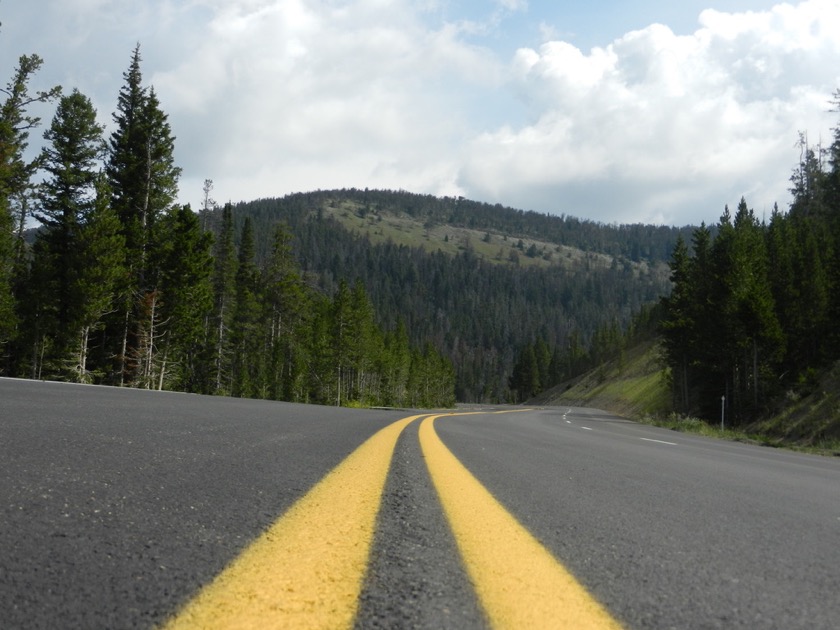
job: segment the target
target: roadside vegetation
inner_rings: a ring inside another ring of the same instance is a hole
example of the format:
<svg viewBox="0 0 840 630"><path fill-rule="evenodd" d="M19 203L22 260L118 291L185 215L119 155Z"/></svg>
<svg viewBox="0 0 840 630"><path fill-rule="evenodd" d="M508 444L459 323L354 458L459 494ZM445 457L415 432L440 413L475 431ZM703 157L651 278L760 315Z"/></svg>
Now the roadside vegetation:
<svg viewBox="0 0 840 630"><path fill-rule="evenodd" d="M720 417L703 419L674 411L671 377L663 361L663 350L659 339L648 339L628 348L621 356L612 359L574 380L559 385L530 400L529 404L584 406L599 408L632 420L681 432L772 447L786 448L825 455L840 456L840 361L797 395L791 390L782 395L776 408L765 417L747 425L733 427L724 417L724 429L720 423Z"/></svg>

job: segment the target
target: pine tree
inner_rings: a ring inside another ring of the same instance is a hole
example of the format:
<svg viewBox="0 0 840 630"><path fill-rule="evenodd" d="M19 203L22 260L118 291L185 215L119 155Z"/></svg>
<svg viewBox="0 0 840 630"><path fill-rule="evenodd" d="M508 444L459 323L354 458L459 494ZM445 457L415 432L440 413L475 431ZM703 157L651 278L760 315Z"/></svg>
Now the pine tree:
<svg viewBox="0 0 840 630"><path fill-rule="evenodd" d="M510 389L515 392L515 402L521 402L526 401L540 391L540 378L538 361L533 344L526 344L521 351L512 372L509 383Z"/></svg>
<svg viewBox="0 0 840 630"><path fill-rule="evenodd" d="M307 353L304 330L307 324L309 306L307 294L292 253L291 236L286 225L278 224L275 228L273 245L270 257L263 271L262 285L265 289L264 299L265 345L268 358L267 377L268 398L300 401L304 395L306 375L304 366Z"/></svg>
<svg viewBox="0 0 840 630"><path fill-rule="evenodd" d="M145 140L143 165L144 183L144 201L142 213L146 228L150 235L155 234L155 221L171 208L177 197L181 168L174 164L174 138L168 121L168 117L163 111L153 86L149 91L141 112L141 122Z"/></svg>
<svg viewBox="0 0 840 630"><path fill-rule="evenodd" d="M231 394L238 397L263 397L260 388L265 358L262 353L261 337L259 333L260 313L260 276L254 260L254 236L250 218L246 218L242 228L235 281L235 306L231 326L231 343L233 350L233 358Z"/></svg>
<svg viewBox="0 0 840 630"><path fill-rule="evenodd" d="M231 203L227 203L223 208L221 227L214 244L213 258L214 262L212 279L213 295L213 314L210 322L211 326L213 377L212 382L207 390L210 393L220 394L225 392L229 381L231 356L229 339L230 323L234 312L235 302L236 252L234 241L234 229Z"/></svg>
<svg viewBox="0 0 840 630"><path fill-rule="evenodd" d="M84 382L91 382L102 378L107 363L102 356L92 371L89 366L91 335L104 326L104 317L116 309L116 291L125 278L125 244L119 220L110 207L110 195L105 178L100 175L96 183L97 191L94 204L80 231L78 247L79 259L74 267L72 283L73 291L77 296L73 317L76 340L74 347L77 379Z"/></svg>
<svg viewBox="0 0 840 630"><path fill-rule="evenodd" d="M401 318L395 330L386 333L384 340L383 367L382 366L383 382L382 404L386 406L404 406L407 402L407 388L411 363L411 349L407 330L404 322Z"/></svg>
<svg viewBox="0 0 840 630"><path fill-rule="evenodd" d="M39 166L39 158L27 162L26 153L30 131L39 126L41 119L26 112L32 104L49 102L60 96L61 88L57 86L47 91L39 91L33 95L29 93L29 83L34 74L42 67L44 61L37 55L24 55L20 57L13 79L0 92L6 96L0 106L0 375L11 368L12 357L8 355L9 343L15 335L18 324L15 293L20 294L25 285L23 257L24 253L23 232L26 222L26 213L34 184L32 179ZM16 221L12 216L13 205L17 205L18 215Z"/></svg>
<svg viewBox="0 0 840 630"><path fill-rule="evenodd" d="M158 375L158 390L167 385L180 391L201 392L209 375L207 368L203 363L207 358L206 346L208 342L206 315L212 308L213 298L211 281L212 261L210 250L213 236L201 229L198 216L187 205L173 207L162 220L161 233L163 237L158 255L161 261L160 281L159 286L164 297L161 315L166 327L161 342L163 352Z"/></svg>
<svg viewBox="0 0 840 630"><path fill-rule="evenodd" d="M123 74L124 84L119 93L117 109L113 116L116 127L110 138L110 154L106 169L112 193L112 206L122 222L129 258L129 263L134 275L143 274L144 256L147 245L148 204L147 173L148 140L143 117L147 99L147 90L142 84L139 43L134 49L129 69Z"/></svg>
<svg viewBox="0 0 840 630"><path fill-rule="evenodd" d="M541 392L555 384L551 379L550 373L551 353L548 343L540 336L534 344L534 353L537 366L537 374L539 387L533 394L537 394Z"/></svg>
<svg viewBox="0 0 840 630"><path fill-rule="evenodd" d="M833 322L840 321L840 123L832 129L833 138L828 150L828 171L826 175L824 196L828 211L828 217L825 234L830 244L831 252L826 261L826 273L829 279L829 292L830 297L828 319ZM840 331L837 326L832 326L824 339L824 349L829 356L837 356L840 352ZM832 99L832 111L840 114L840 88L834 92Z"/></svg>
<svg viewBox="0 0 840 630"><path fill-rule="evenodd" d="M691 285L690 260L687 246L681 236L677 240L670 264L672 288L671 295L662 300L666 313L661 325L665 351L672 378L677 408L685 412L690 409L689 388L689 365L696 346L693 342L696 324L692 304L692 294L696 288Z"/></svg>
<svg viewBox="0 0 840 630"><path fill-rule="evenodd" d="M0 375L5 374L10 358L6 356L6 349L8 342L12 339L17 323L17 317L15 311L15 301L13 296L14 248L12 238L12 221L5 198L0 196Z"/></svg>
<svg viewBox="0 0 840 630"><path fill-rule="evenodd" d="M690 408L708 408L712 404L717 405L721 395L726 395L724 376L726 361L727 341L721 337L726 323L721 321L723 306L721 300L717 259L718 253L713 251L711 231L704 223L692 235L692 251L693 255L690 267L690 284L693 296L690 306L691 319L694 323L694 334L690 342L692 350ZM729 223L729 213L727 207L722 218L722 225Z"/></svg>
<svg viewBox="0 0 840 630"><path fill-rule="evenodd" d="M351 326L353 343L351 351L350 364L352 381L348 396L352 399L360 401L364 404L378 404L380 400L381 375L380 371L383 349L383 339L375 320L374 310L362 283L357 280L354 284L351 298L352 320Z"/></svg>
<svg viewBox="0 0 840 630"><path fill-rule="evenodd" d="M734 222L735 238L733 250L733 273L728 282L732 293L735 310L733 314L740 329L738 333L738 346L740 351L736 389L751 397L752 411L756 410L762 397L762 376L773 378L773 367L781 357L782 343L782 331L777 319L768 271L769 263L763 226L757 220L752 209L748 207L743 197L739 203Z"/></svg>
<svg viewBox="0 0 840 630"><path fill-rule="evenodd" d="M332 310L333 302L321 295L315 294L312 301L312 321L307 344L310 350L310 362L308 378L309 401L321 404L337 405L338 390L337 367L335 361L334 334Z"/></svg>
<svg viewBox="0 0 840 630"><path fill-rule="evenodd" d="M334 365L335 393L335 405L340 406L348 400L348 393L350 389L350 378L353 360L356 350L352 297L350 289L346 282L342 280L333 299L330 311L330 362Z"/></svg>
<svg viewBox="0 0 840 630"><path fill-rule="evenodd" d="M826 178L822 165L822 151L818 146L816 150L810 146L806 134L800 133L799 144L801 155L799 166L790 177L791 185L790 191L793 197L790 212L792 216L811 217L824 215L826 211Z"/></svg>
<svg viewBox="0 0 840 630"><path fill-rule="evenodd" d="M97 164L103 150L102 139L103 128L96 123L96 111L87 97L75 90L68 96L62 97L50 127L44 135L48 143L42 151L42 164L48 176L41 188L41 209L35 216L45 227L38 237L45 242L38 252L47 257L48 262L42 266L48 276L44 279L51 288L52 307L43 306L54 314L53 368L55 372L81 379L82 372L78 359L86 353L80 351L77 344L79 329L87 325L82 322L89 297L82 289L91 287L79 279L84 272L81 267L92 263L85 259L81 235L96 207Z"/></svg>
<svg viewBox="0 0 840 630"><path fill-rule="evenodd" d="M110 152L106 169L112 193L112 206L120 219L126 244L126 265L129 281L121 292L124 297L118 325L116 319L111 326L120 328L121 347L113 352L119 359L119 384L138 379L138 384L148 387L152 386L160 309L161 295L158 286L160 261L152 259L154 251L160 251L158 240L164 238L158 233L157 223L175 200L180 169L174 165L174 139L166 116L162 111L154 89L148 89L142 85L140 46L134 48L129 68L124 74L124 84L119 93L117 109L113 117L116 127L109 141ZM115 329L111 336L118 337Z"/></svg>

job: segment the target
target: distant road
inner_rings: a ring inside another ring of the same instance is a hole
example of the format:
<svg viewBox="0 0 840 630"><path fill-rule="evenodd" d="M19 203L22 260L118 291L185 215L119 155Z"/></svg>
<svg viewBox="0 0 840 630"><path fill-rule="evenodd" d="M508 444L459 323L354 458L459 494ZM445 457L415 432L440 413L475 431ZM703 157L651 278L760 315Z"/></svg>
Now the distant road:
<svg viewBox="0 0 840 630"><path fill-rule="evenodd" d="M270 611L299 616L274 623L254 619L254 625L282 627L327 608L345 617L320 617L323 627L349 624L361 628L480 628L514 622L517 606L527 614L541 614L541 602L523 605L528 596L561 605L545 625L560 627L572 608L605 627L617 622L629 628L836 628L840 612L840 460L705 439L638 425L594 410L557 408L499 413L486 407L473 414L436 417L398 410L352 410L158 392L0 379L0 625L4 628L150 628L166 623L196 628L209 618L224 627L222 612L233 605L241 622L266 600ZM511 604L501 600L522 585Z"/></svg>

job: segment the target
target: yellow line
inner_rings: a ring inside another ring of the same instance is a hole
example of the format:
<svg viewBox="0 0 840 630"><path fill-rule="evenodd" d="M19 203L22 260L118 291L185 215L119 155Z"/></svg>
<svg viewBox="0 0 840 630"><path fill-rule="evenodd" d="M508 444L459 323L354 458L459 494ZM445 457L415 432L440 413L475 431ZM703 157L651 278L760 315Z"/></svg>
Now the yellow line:
<svg viewBox="0 0 840 630"><path fill-rule="evenodd" d="M419 429L420 442L429 470L468 572L493 628L621 628L619 624L574 578L481 484L446 447L435 432L434 421L438 416L432 416L424 420Z"/></svg>
<svg viewBox="0 0 840 630"><path fill-rule="evenodd" d="M405 426L420 416L412 416L398 421L379 431L358 448L294 505L206 587L175 617L164 626L167 630L183 629L344 628L352 626L366 569L382 493L397 439Z"/></svg>

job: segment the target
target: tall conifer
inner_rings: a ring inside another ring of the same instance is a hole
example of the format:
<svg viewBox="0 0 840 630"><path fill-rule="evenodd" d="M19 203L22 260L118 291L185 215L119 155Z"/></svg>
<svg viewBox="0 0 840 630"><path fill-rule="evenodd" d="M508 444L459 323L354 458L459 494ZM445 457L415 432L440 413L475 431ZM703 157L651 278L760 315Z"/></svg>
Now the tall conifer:
<svg viewBox="0 0 840 630"><path fill-rule="evenodd" d="M213 236L201 229L199 218L188 206L174 206L161 221L162 227L158 253L161 263L159 286L163 297L161 309L162 320L165 324L162 340L163 355L158 374L158 387L170 386L181 391L201 392L209 372L201 362L206 359L205 345L207 341L206 316L212 309L213 298L211 281L212 261L210 250Z"/></svg>
<svg viewBox="0 0 840 630"><path fill-rule="evenodd" d="M229 335L231 322L235 306L236 251L234 241L234 228L231 203L227 203L223 208L221 226L215 241L213 251L214 264L212 277L213 299L214 303L211 321L212 356L213 368L212 379L207 392L220 394L227 391L231 359Z"/></svg>
<svg viewBox="0 0 840 630"><path fill-rule="evenodd" d="M41 207L36 217L45 227L38 237L45 242L38 254L47 257L47 263L41 266L48 277L43 279L50 287L51 306L44 305L46 311L52 313L54 321L54 353L50 358L58 362L53 369L66 375L70 372L80 375L79 357L86 353L79 351L77 334L83 326L84 312L90 297L83 289L90 288L88 284L79 282L82 266L92 264L85 257L82 233L93 216L96 205L96 188L99 160L102 155L102 127L96 123L96 111L87 97L75 90L70 95L62 97L50 127L44 135L48 143L42 151L42 163L48 177L42 185L40 197Z"/></svg>
<svg viewBox="0 0 840 630"><path fill-rule="evenodd" d="M231 328L231 342L233 350L233 361L231 394L238 397L262 397L260 389L264 357L260 351L261 347L259 331L260 278L254 259L255 254L253 230L250 218L246 218L242 228L235 281L235 293L236 299Z"/></svg>
<svg viewBox="0 0 840 630"><path fill-rule="evenodd" d="M37 54L20 56L14 75L5 88L0 88L0 94L5 96L0 106L0 375L11 366L12 358L7 352L18 325L15 294L24 291L24 244L22 239L29 199L34 185L32 179L39 166L39 157L29 161L26 156L30 131L39 126L41 119L26 112L31 104L52 101L61 94L60 86L30 94L29 81L44 63ZM12 217L13 205L19 210L17 218Z"/></svg>
<svg viewBox="0 0 840 630"><path fill-rule="evenodd" d="M161 295L157 286L160 277L161 261L153 258L160 250L157 222L175 201L180 170L174 163L174 139L166 116L163 112L154 89L147 89L142 82L140 44L134 49L128 70L124 74L124 84L119 93L117 109L113 117L116 127L110 138L110 153L106 169L112 193L112 206L120 219L126 244L126 266L129 271L128 281L122 292L124 299L120 320L122 345L115 353L119 358L120 384L139 378L144 386L151 386L157 325Z"/></svg>

